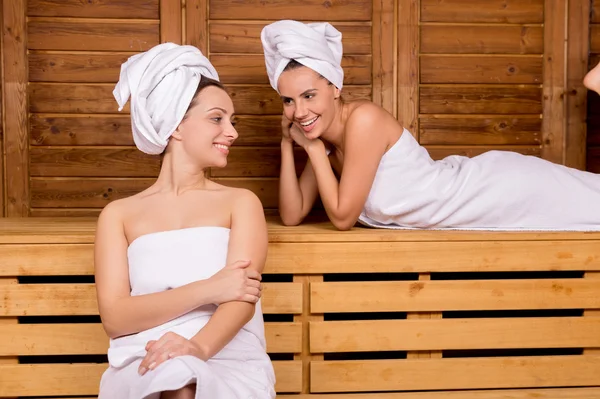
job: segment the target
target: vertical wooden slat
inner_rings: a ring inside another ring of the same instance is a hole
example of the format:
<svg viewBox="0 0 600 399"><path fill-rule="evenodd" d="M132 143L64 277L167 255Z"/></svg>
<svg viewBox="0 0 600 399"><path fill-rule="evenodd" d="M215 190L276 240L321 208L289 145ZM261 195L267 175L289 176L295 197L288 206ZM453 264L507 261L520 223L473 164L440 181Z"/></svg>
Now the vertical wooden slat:
<svg viewBox="0 0 600 399"><path fill-rule="evenodd" d="M596 280L600 285L600 272L586 272L584 276L585 279L592 279ZM584 310L584 317L600 317L600 310ZM600 355L600 348L584 348L584 354Z"/></svg>
<svg viewBox="0 0 600 399"><path fill-rule="evenodd" d="M588 70L589 44L589 31L590 1L586 0L570 0L568 9L567 56L567 88L566 107L567 117L565 165L584 170L586 166L586 129L587 91L583 84L583 79Z"/></svg>
<svg viewBox="0 0 600 399"><path fill-rule="evenodd" d="M5 217L5 196L4 161L3 142L5 121L4 116L6 115L4 111L3 91L4 83L4 75L3 70L4 60L3 41L0 36L0 154L3 154L0 158L0 217ZM4 32L3 25L4 21L3 14L3 0L0 0L0 32Z"/></svg>
<svg viewBox="0 0 600 399"><path fill-rule="evenodd" d="M394 113L394 101L395 93L393 72L394 70L394 0L373 0L372 31L372 94L373 102L381 106L393 115Z"/></svg>
<svg viewBox="0 0 600 399"><path fill-rule="evenodd" d="M398 0L398 21L397 38L398 42L397 63L397 83L398 87L397 92L397 117L401 124L412 133L417 140L419 139L418 117L419 111L419 70L418 66L419 60L419 4L418 0Z"/></svg>
<svg viewBox="0 0 600 399"><path fill-rule="evenodd" d="M160 43L170 42L179 44L183 44L182 37L182 6L180 0L160 0Z"/></svg>
<svg viewBox="0 0 600 399"><path fill-rule="evenodd" d="M18 280L15 278L0 278L0 292L2 292L2 287L8 284L18 284ZM3 324L13 324L18 323L18 319L15 317L0 317L0 330ZM18 363L18 357L0 357L0 364L13 364ZM8 399L10 398L5 398Z"/></svg>
<svg viewBox="0 0 600 399"><path fill-rule="evenodd" d="M567 12L568 0L545 0L544 9L544 48L543 101L543 114L542 133L543 141L542 158L561 164L565 162L566 126L566 110L564 97L566 84L565 79L566 58L565 49Z"/></svg>
<svg viewBox="0 0 600 399"><path fill-rule="evenodd" d="M309 325L311 321L324 321L323 314L312 314L310 308L310 282L323 282L323 276L305 275L294 275L293 282L301 282L303 285L303 311L301 315L294 315L294 321L302 323L302 353L294 355L294 360L302 360L302 393L310 393L310 365L312 360L323 360L323 354L311 354L309 336L310 336Z"/></svg>
<svg viewBox="0 0 600 399"><path fill-rule="evenodd" d="M6 215L10 217L17 217L28 216L29 208L28 137L27 96L27 59L26 18L27 0L3 1L3 28L2 32L3 50L4 83L2 88L5 108L4 113L8 116L5 120L4 132L5 173L6 183Z"/></svg>
<svg viewBox="0 0 600 399"><path fill-rule="evenodd" d="M195 46L201 50L207 57L209 53L208 42L208 0L186 0L186 7L185 11L186 17L186 43Z"/></svg>
<svg viewBox="0 0 600 399"><path fill-rule="evenodd" d="M418 358L442 358L442 351L409 351L407 354L407 358L411 359ZM409 312L407 315L407 319L435 319L442 318L442 312ZM422 273L418 275L420 281L426 281L431 280L430 273Z"/></svg>

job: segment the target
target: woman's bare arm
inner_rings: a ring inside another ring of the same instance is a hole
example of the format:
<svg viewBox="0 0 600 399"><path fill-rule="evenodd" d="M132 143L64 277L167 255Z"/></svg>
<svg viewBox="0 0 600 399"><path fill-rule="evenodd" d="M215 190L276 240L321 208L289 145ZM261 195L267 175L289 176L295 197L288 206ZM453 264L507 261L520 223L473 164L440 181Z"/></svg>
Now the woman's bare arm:
<svg viewBox="0 0 600 399"><path fill-rule="evenodd" d="M267 227L261 202L252 192L243 190L241 195L237 195L233 208L227 262L236 259L247 259L251 261L250 269L262 274L267 255L268 239ZM206 359L211 358L230 342L244 325L252 319L255 311L255 303L232 301L220 305L207 323L192 339L201 349Z"/></svg>

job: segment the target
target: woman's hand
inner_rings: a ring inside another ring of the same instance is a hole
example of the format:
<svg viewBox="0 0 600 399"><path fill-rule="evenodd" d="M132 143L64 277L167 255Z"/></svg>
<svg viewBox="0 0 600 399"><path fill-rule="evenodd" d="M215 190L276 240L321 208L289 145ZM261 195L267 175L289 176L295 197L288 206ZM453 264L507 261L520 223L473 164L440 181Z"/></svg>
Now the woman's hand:
<svg viewBox="0 0 600 399"><path fill-rule="evenodd" d="M293 125L293 124L283 113L282 118L282 123L281 121L282 130L282 134L283 140L288 142L293 143L293 140L290 135L290 129Z"/></svg>
<svg viewBox="0 0 600 399"><path fill-rule="evenodd" d="M139 367L138 371L140 375L144 375L147 371L156 369L161 363L178 356L191 355L205 361L208 360L204 355L202 350L198 344L175 333L171 332L167 332L158 340L152 340L148 342L145 348L147 352Z"/></svg>
<svg viewBox="0 0 600 399"><path fill-rule="evenodd" d="M250 261L237 261L232 264L227 266L214 275L209 279L210 285L210 289L212 293L213 303L219 305L226 302L239 301L254 303L258 302L261 296L262 288L260 282L262 278L260 273L253 269L249 268Z"/></svg>
<svg viewBox="0 0 600 399"><path fill-rule="evenodd" d="M282 133L285 140L289 140L290 142L294 142L307 151L311 148L318 146L322 146L324 149L324 143L319 139L309 139L305 136L303 131L295 124L288 119L285 115L282 115Z"/></svg>

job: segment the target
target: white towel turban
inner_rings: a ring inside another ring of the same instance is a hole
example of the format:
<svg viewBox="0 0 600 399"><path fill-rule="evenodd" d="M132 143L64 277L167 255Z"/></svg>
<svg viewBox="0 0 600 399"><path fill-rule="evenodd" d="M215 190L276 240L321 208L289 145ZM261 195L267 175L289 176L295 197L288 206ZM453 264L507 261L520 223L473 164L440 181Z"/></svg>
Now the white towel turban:
<svg viewBox="0 0 600 399"><path fill-rule="evenodd" d="M341 67L341 61L343 52L342 43L342 34L329 23L312 23L306 24L291 20L280 20L264 27L261 33L261 39L264 51L266 67L271 86L278 92L277 85L279 77L288 63L292 59L322 75L338 88L342 89L344 73Z"/></svg>
<svg viewBox="0 0 600 399"><path fill-rule="evenodd" d="M140 151L149 154L161 154L166 147L169 138L182 120L191 102L202 76L218 80L218 74L208 59L195 47L187 45L183 46L171 43L165 43L156 46L146 52L131 56L121 67L120 78L113 93L121 111L131 96L131 118L134 142Z"/></svg>

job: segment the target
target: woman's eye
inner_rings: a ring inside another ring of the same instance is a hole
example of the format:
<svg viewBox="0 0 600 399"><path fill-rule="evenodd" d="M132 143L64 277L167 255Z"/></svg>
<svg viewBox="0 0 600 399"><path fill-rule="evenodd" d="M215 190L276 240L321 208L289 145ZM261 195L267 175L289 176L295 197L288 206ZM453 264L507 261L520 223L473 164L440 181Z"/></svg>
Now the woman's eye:
<svg viewBox="0 0 600 399"><path fill-rule="evenodd" d="M214 121L218 123L221 122L222 118L223 117L216 117L211 119L215 120Z"/></svg>
<svg viewBox="0 0 600 399"><path fill-rule="evenodd" d="M290 99L284 99L283 102L285 105L291 104L292 100Z"/></svg>
<svg viewBox="0 0 600 399"><path fill-rule="evenodd" d="M238 122L235 120L233 121L231 121L231 124L234 128L236 126Z"/></svg>
<svg viewBox="0 0 600 399"><path fill-rule="evenodd" d="M314 97L314 95L312 94L309 94L305 95L305 97L306 99L310 99Z"/></svg>

